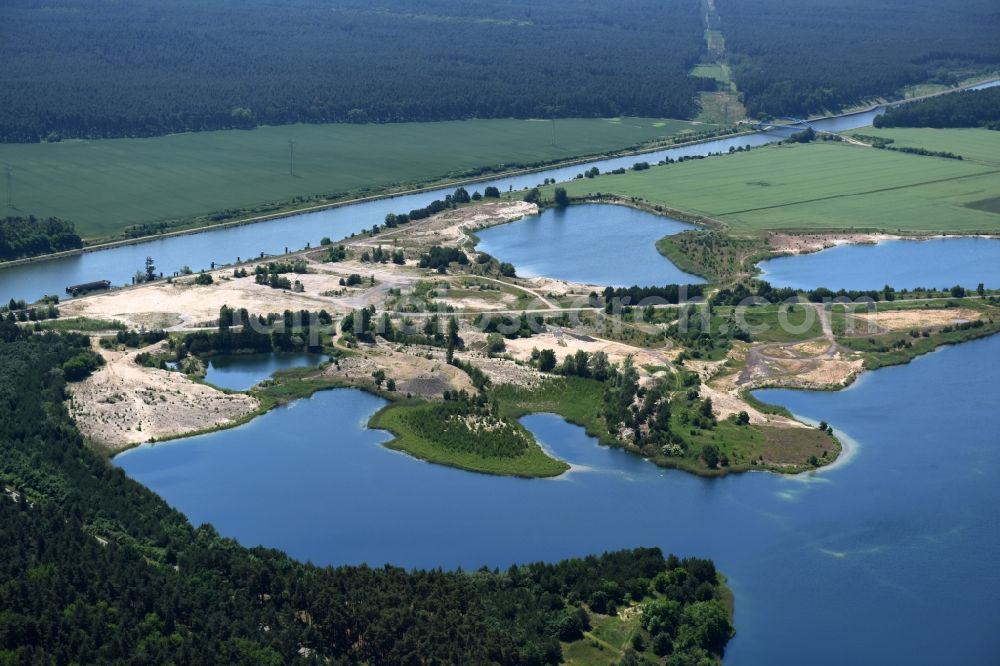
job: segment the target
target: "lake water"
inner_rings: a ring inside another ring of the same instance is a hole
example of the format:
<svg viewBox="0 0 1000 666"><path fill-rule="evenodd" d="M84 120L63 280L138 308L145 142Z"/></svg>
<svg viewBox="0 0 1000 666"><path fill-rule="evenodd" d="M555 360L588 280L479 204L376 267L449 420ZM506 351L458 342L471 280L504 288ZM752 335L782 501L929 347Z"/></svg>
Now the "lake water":
<svg viewBox="0 0 1000 666"><path fill-rule="evenodd" d="M480 567L560 558L642 545L659 545L666 551L714 558L735 589L737 634L725 658L728 665L995 663L1000 641L995 625L1000 616L1000 484L1000 335L929 354L907 365L879 370L843 392L760 391L757 395L815 420L825 419L859 444L848 462L821 473L789 478L759 472L712 480L657 468L630 455L599 446L580 429L550 415L531 415L523 421L553 454L575 465L572 471L556 479L530 480L483 476L421 462L379 446L389 435L363 426L384 401L355 390L329 391L275 410L239 428L179 441L144 446L116 457L115 463L199 523L207 521L246 544L265 544L318 564L391 563L407 567Z"/></svg>
<svg viewBox="0 0 1000 666"><path fill-rule="evenodd" d="M988 288L1000 288L1000 240L981 238L937 238L923 241L890 240L871 245L844 245L810 254L780 257L760 263L763 278L775 286L807 290L819 287L854 289L879 289L888 284L898 289L919 287L948 288L956 284L973 289L981 282Z"/></svg>
<svg viewBox="0 0 1000 666"><path fill-rule="evenodd" d="M327 355L308 353L276 353L274 354L237 354L213 356L209 359L205 379L209 383L218 387L239 391L245 391L260 382L271 377L277 371L301 367L315 367L328 359Z"/></svg>
<svg viewBox="0 0 1000 666"><path fill-rule="evenodd" d="M142 269L147 256L153 256L158 271L170 276L184 265L196 270L209 268L213 261L220 265L259 256L263 253L274 254L318 244L323 236L338 239L382 223L387 213L398 213L425 206L455 189L445 188L431 191L363 202L311 213L298 214L270 221L154 240L0 269L0 303L14 297L34 301L47 294L65 295L65 288L70 285L105 279L116 285L129 284L136 271ZM772 131L652 152L643 155L604 159L527 174L503 177L468 186L470 192L492 185L503 191L520 190L539 185L547 178L565 183L595 165L603 172L630 167L637 161L657 162L661 160L728 152L731 147L759 146L785 139L793 129L777 128ZM814 128L838 131L867 126L882 110L876 110L809 122Z"/></svg>
<svg viewBox="0 0 1000 666"><path fill-rule="evenodd" d="M605 286L645 286L675 284L702 284L703 278L683 272L656 250L655 242L664 236L695 228L691 225L624 206L601 204L587 204L544 210L542 214L477 232L480 239L477 249L514 265L519 276L530 277L540 276Z"/></svg>

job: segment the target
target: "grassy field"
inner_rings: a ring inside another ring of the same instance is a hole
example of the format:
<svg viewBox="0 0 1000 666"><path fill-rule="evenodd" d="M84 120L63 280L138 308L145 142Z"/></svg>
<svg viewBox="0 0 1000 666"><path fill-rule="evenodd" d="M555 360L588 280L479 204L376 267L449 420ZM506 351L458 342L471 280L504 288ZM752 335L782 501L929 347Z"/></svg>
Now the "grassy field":
<svg viewBox="0 0 1000 666"><path fill-rule="evenodd" d="M691 75L701 77L712 78L724 83L729 83L730 79L728 73L728 69L724 64L718 63L703 63L695 66L691 71Z"/></svg>
<svg viewBox="0 0 1000 666"><path fill-rule="evenodd" d="M869 127L844 133L848 135L858 134L893 139L895 147L904 147L925 148L932 151L952 152L964 158L993 166L1000 166L1000 132L985 129L971 128L942 129L922 128L890 128L878 129Z"/></svg>
<svg viewBox="0 0 1000 666"><path fill-rule="evenodd" d="M615 194L722 220L736 232L775 229L824 230L828 229L871 228L909 232L952 231L994 231L1000 228L1000 217L990 212L966 207L969 203L997 196L1000 191L1000 168L955 160L919 156L820 141L819 143L770 146L738 154L657 167L646 171L577 180L565 185L571 196L581 197L598 193Z"/></svg>
<svg viewBox="0 0 1000 666"><path fill-rule="evenodd" d="M397 403L383 408L371 418L368 427L389 430L396 438L384 445L390 448L403 451L417 458L470 471L500 475L526 477L546 477L557 476L569 468L568 464L547 456L526 430L518 424L512 424L526 438L531 440L530 445L523 454L509 457L482 455L475 452L451 448L415 430L410 417L421 411L438 409L437 405Z"/></svg>
<svg viewBox="0 0 1000 666"><path fill-rule="evenodd" d="M738 323L747 325L753 333L752 338L754 342L792 342L820 337L823 333L821 323L815 313L808 310L809 305L783 305L764 305L741 308L737 319ZM720 306L715 309L717 316L725 320L734 312L735 308L724 306Z"/></svg>
<svg viewBox="0 0 1000 666"><path fill-rule="evenodd" d="M561 377L549 379L536 388L529 389L507 385L501 385L491 390L491 395L496 398L504 415L510 418L518 418L533 413L551 413L559 415L571 423L584 427L589 435L599 439L604 445L615 445L615 440L608 433L602 410L604 389L603 384L595 380L576 377Z"/></svg>
<svg viewBox="0 0 1000 666"><path fill-rule="evenodd" d="M681 121L627 118L623 119L563 119L555 121L479 120L432 123L299 125L173 135L157 138L0 145L0 167L12 168L14 210L7 208L0 215L28 214L60 217L76 222L78 231L87 238L112 236L132 224L185 218L220 210L314 195L333 195L371 191L399 184L435 181L483 167L535 163L616 150L705 127ZM289 175L289 140L295 140L295 176ZM4 205L7 198L6 182L1 184Z"/></svg>

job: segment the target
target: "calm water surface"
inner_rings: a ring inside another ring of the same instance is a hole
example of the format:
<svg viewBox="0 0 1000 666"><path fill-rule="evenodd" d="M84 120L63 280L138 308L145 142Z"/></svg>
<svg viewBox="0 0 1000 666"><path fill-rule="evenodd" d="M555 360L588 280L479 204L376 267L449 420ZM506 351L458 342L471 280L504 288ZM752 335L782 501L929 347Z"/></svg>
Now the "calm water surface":
<svg viewBox="0 0 1000 666"><path fill-rule="evenodd" d="M704 279L680 270L656 250L655 242L664 236L695 228L691 225L623 206L602 204L589 204L544 210L542 214L477 232L480 240L476 248L515 265L518 275L528 277L550 277L588 284L616 286L682 284L702 284Z"/></svg>
<svg viewBox="0 0 1000 666"><path fill-rule="evenodd" d="M12 297L36 300L47 294L65 295L66 286L107 278L115 285L128 284L136 271L142 269L147 256L154 257L158 270L169 276L185 265L197 270L209 268L211 263L223 264L259 256L261 252L271 254L303 248L309 242L315 247L322 237L341 238L382 223L387 213L398 213L425 206L455 188L444 189L365 202L248 225L167 238L2 269L0 273L0 301L6 302ZM563 183L595 165L603 172L630 167L637 161L657 162L664 159L725 153L732 147L764 145L785 139L795 128L777 128L771 131L653 152L642 155L597 160L572 166L549 169L535 173L504 177L469 186L470 192L494 185L502 191L518 190L540 185L547 177ZM814 128L838 131L867 126L882 110L876 110L810 122Z"/></svg>
<svg viewBox="0 0 1000 666"><path fill-rule="evenodd" d="M881 289L886 283L896 288L949 288L956 284L973 289L981 282L988 288L1000 288L1000 240L981 238L937 238L923 241L890 240L871 245L843 245L816 253L775 258L761 263L762 278L777 286L808 290L819 287L854 289Z"/></svg>
<svg viewBox="0 0 1000 666"><path fill-rule="evenodd" d="M390 563L409 567L506 566L514 562L548 560L640 545L659 545L667 551L715 558L735 589L738 634L727 653L726 664L992 664L1000 647L1000 517L996 509L1000 494L1000 335L936 352L904 366L879 370L842 392L761 391L759 396L809 418L827 420L859 444L850 461L822 473L790 479L758 472L712 481L658 468L619 451L600 447L580 429L550 415L533 415L523 420L549 450L575 467L557 480L524 480L476 475L418 461L380 446L389 436L362 426L383 401L355 390L330 391L276 410L240 428L175 442L141 447L114 459L129 475L155 490L197 524L206 521L246 544L266 544L319 564Z"/></svg>
<svg viewBox="0 0 1000 666"><path fill-rule="evenodd" d="M205 380L209 383L222 388L243 391L270 377L274 373L280 370L302 367L315 367L328 359L327 355L307 353L271 353L267 354L238 354L213 356L209 360Z"/></svg>

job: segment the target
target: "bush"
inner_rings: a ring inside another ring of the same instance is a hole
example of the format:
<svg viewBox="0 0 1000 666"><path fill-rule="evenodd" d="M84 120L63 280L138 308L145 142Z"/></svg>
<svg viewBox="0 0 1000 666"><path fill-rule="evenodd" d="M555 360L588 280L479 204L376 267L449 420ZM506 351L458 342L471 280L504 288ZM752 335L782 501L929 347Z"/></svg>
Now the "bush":
<svg viewBox="0 0 1000 666"><path fill-rule="evenodd" d="M67 381L72 382L80 381L86 378L95 370L104 364L103 358L97 353L90 351L83 351L66 361L62 367L64 375Z"/></svg>
<svg viewBox="0 0 1000 666"><path fill-rule="evenodd" d="M487 335L487 349L489 353L500 353L504 351L506 347L504 337L498 333L494 332Z"/></svg>

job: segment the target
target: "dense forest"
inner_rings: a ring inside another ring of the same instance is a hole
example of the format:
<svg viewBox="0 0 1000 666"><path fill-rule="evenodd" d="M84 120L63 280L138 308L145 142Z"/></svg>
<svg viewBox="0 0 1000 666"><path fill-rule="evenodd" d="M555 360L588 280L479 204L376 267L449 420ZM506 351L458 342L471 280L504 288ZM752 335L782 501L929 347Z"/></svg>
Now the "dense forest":
<svg viewBox="0 0 1000 666"><path fill-rule="evenodd" d="M800 115L837 110L869 98L890 94L906 86L926 82L956 84L952 72L981 70L1000 65L1000 17L995 0L837 0L716 0L738 88L743 93L749 114Z"/></svg>
<svg viewBox="0 0 1000 666"><path fill-rule="evenodd" d="M546 664L561 660L561 642L579 639L590 621L584 607L611 614L622 604L650 599L648 626L673 664L716 663L731 633L714 566L707 560L667 558L657 549L637 549L561 562L470 573L353 567L322 568L300 563L275 550L244 548L206 525L196 528L153 493L128 478L87 446L63 408L68 365L90 348L87 336L33 333L5 320L0 323L0 495L0 663L230 663L234 664L345 663L393 664L448 663Z"/></svg>
<svg viewBox="0 0 1000 666"><path fill-rule="evenodd" d="M686 75L705 48L698 0L633 0L623 3L596 3L578 0L383 0L374 6L360 0L299 0L292 5L261 0L197 0L106 2L99 0L66 0L55 6L30 0L7 0L0 4L4 38L0 42L0 141L28 142L65 137L120 137L298 122L380 122L502 117L614 116L620 114L683 118L695 115L697 90L716 86L714 81Z"/></svg>
<svg viewBox="0 0 1000 666"><path fill-rule="evenodd" d="M82 239L75 231L73 223L55 218L39 219L32 216L26 217L10 217L0 218L0 260L8 260L45 254L82 247Z"/></svg>
<svg viewBox="0 0 1000 666"><path fill-rule="evenodd" d="M883 115L876 118L873 124L877 127L921 127L944 128L967 128L982 127L994 130L1000 130L1000 86L978 91L969 91L927 99L922 101L891 108Z"/></svg>

